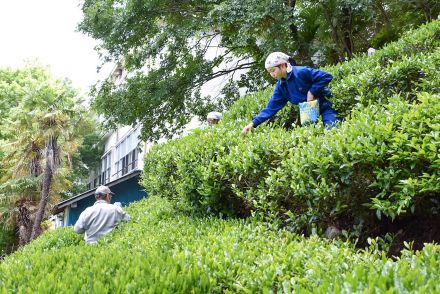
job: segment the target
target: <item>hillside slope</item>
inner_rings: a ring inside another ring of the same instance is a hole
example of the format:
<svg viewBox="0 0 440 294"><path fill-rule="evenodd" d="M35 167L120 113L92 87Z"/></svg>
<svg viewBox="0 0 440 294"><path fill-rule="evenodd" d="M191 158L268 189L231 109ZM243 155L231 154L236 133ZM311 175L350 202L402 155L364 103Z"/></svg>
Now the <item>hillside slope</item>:
<svg viewBox="0 0 440 294"><path fill-rule="evenodd" d="M320 239L316 236L309 238L300 237L285 230L274 230L262 223L250 220L223 220L215 218L197 218L177 212L168 201L155 197L132 204L128 209L133 221L122 225L95 245L85 245L78 235L74 234L71 227L46 234L7 258L0 265L0 288L2 293L268 293L312 292L317 293L393 292L432 293L440 291L440 246L428 245L420 252L405 251L400 259L393 261L377 251L377 244L373 241L370 252L356 251L351 244Z"/></svg>
<svg viewBox="0 0 440 294"><path fill-rule="evenodd" d="M390 240L400 234L386 230L388 226L410 220L439 217L440 213L440 82L440 21L435 21L406 35L401 41L391 44L371 57L362 57L329 69L335 77L332 87L335 106L344 118L338 129L326 130L319 124L306 127L284 128L286 120L293 120L287 108L271 124L258 127L251 136L244 138L240 135L241 127L265 105L271 89L240 99L217 126L201 130L183 138L155 146L146 157L143 184L151 197L127 208L133 220L121 225L113 232L93 246L88 245L70 227L46 234L3 260L0 265L0 288L3 293L296 293L440 293L440 245L428 244L420 251L408 250L412 245L399 240L407 249L393 259L388 258ZM319 237L329 227L339 227L342 237L369 244L368 249L358 250L353 243L323 239ZM422 222L415 222L419 231L433 229Z"/></svg>
<svg viewBox="0 0 440 294"><path fill-rule="evenodd" d="M270 123L261 125L245 138L240 131L265 105L271 94L271 88L242 98L224 115L224 119L216 126L196 131L191 135L153 147L146 157L142 183L149 193L171 199L187 209L210 215L227 215L237 217L257 215L266 220L279 222L293 231L306 234L316 231L320 234L333 225L353 239L360 238L363 245L369 236L392 234L398 236L400 229L396 224L408 223L410 227L422 226L435 229L440 213L440 115L440 21L438 20L407 33L402 39L379 50L372 56L361 56L342 64L327 68L334 76L330 86L334 96L331 100L341 115L341 124L328 131L319 124L303 127L295 125L295 108L286 108ZM440 229L434 233L416 237L412 231L398 238L401 247L404 240L419 239L420 248L424 241L440 241Z"/></svg>

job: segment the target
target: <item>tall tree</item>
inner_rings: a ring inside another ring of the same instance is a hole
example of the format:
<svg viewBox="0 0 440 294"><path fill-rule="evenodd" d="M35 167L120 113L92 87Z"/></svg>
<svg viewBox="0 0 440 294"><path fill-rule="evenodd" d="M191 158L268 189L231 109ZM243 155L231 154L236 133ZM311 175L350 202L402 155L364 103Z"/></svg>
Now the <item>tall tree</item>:
<svg viewBox="0 0 440 294"><path fill-rule="evenodd" d="M296 40L301 33L294 21L294 13L295 1L214 0L202 1L142 0L107 1L99 0L86 0L83 5L84 19L79 26L80 30L102 41L100 49L107 60L119 61L123 60L124 66L130 73L125 83L116 88L111 79L98 84L93 91L94 105L98 111L106 115L108 125L114 126L119 123L129 125L140 121L143 125L143 137L147 139L158 139L163 136L170 137L181 130L195 114L202 115L215 108L227 107L238 95L238 88L245 88L253 92L268 84L269 77L264 74L263 58L271 51L280 50L292 53L300 48ZM205 82L221 79L229 81L216 98L216 93L200 93Z"/></svg>
<svg viewBox="0 0 440 294"><path fill-rule="evenodd" d="M0 187L1 199L10 206L9 215L11 221L15 221L19 229L20 244L24 244L39 235L41 222L47 210L47 205L51 199L58 200L61 191L67 190L69 184L66 179L70 171L69 161L81 142L81 133L84 128L89 125L85 110L78 98L78 92L66 81L55 80L51 78L47 71L40 68L30 67L16 73L24 74L15 77L24 77L15 83L21 91L11 92L23 94L17 96L16 106L10 109L7 116L10 123L3 125L5 132L1 147L3 155L2 166L2 183ZM38 78L34 80L34 73L39 72Z"/></svg>

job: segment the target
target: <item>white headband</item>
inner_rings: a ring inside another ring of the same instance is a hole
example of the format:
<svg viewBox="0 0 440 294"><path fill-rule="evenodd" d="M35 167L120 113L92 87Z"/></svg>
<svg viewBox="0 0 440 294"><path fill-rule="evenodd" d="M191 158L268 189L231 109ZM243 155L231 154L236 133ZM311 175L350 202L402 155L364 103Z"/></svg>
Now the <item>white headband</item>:
<svg viewBox="0 0 440 294"><path fill-rule="evenodd" d="M223 115L219 112L210 112L209 114L208 112L207 119L212 119L221 120L222 116Z"/></svg>
<svg viewBox="0 0 440 294"><path fill-rule="evenodd" d="M269 55L266 59L265 64L265 68L267 69L278 66L278 65L288 63L286 64L290 64L289 60L289 56L287 54L280 52L274 52L270 54Z"/></svg>

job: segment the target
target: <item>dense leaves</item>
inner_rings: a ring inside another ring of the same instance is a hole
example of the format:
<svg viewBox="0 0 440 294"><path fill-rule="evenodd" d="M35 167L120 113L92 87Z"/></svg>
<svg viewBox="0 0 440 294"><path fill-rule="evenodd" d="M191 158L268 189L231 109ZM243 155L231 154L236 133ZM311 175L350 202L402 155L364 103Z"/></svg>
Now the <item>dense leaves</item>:
<svg viewBox="0 0 440 294"><path fill-rule="evenodd" d="M69 227L43 236L4 260L0 265L0 289L6 293L27 291L39 293L81 292L118 293L285 293L311 292L326 293L381 292L439 292L439 246L429 244L420 252L405 250L400 258L391 260L378 250L376 240L372 240L370 249L363 251L356 251L351 244L338 241L329 241L316 236L306 238L251 220L224 220L213 218L198 218L176 211L168 201L155 197L133 204L128 209L133 221L124 224L93 246L87 245Z"/></svg>
<svg viewBox="0 0 440 294"><path fill-rule="evenodd" d="M129 74L121 86L110 79L97 84L93 92L95 108L105 116L109 125L143 123L143 139L153 140L178 134L194 115L205 116L207 112L214 109L220 111L228 108L243 91L254 92L274 82L265 71L263 65L264 58L272 51L283 51L293 55L300 64L333 64L345 60L373 45L381 46L397 38L405 30L436 18L440 8L434 1L404 1L398 0L380 1L374 0L352 1L344 0L316 1L265 0L261 1L239 0L180 1L134 0L113 1L101 0L85 0L82 6L84 17L78 28L101 42L100 51L105 61L121 62ZM213 84L217 84L221 91L217 91Z"/></svg>
<svg viewBox="0 0 440 294"><path fill-rule="evenodd" d="M3 79L0 85L1 101L5 107L0 109L2 113L2 140L0 144L0 149L2 158L1 167L0 199L3 208L0 213L4 222L17 229L21 246L40 233L40 225L44 216L50 208L51 203L60 199L60 193L66 191L70 186L69 177L71 169L72 157L80 146L85 133L92 130L92 124L79 97L78 93L67 80L57 80L51 77L47 69L37 65L29 65L22 69L8 69L0 70L0 75Z"/></svg>
<svg viewBox="0 0 440 294"><path fill-rule="evenodd" d="M287 108L270 126L259 126L250 137L244 138L239 134L242 126L263 107L270 94L269 90L240 99L224 117L221 123L215 127L196 131L191 135L154 147L146 157L143 184L150 193L167 197L201 212L222 215L247 216L255 213L272 220L281 220L293 230L310 232L317 228L323 231L332 224L358 234L363 230L371 230L367 225L384 215L392 219L410 215L437 214L440 208L437 198L440 192L438 167L439 121L439 99L440 81L437 71L440 65L439 32L440 27L438 20L407 35L406 40L414 36L413 42L396 42L379 51L373 56L360 58L328 69L336 75L331 85L334 95L332 99L343 119L337 128L326 130L320 125L285 130L282 126L289 115ZM412 48L421 48L417 53Z"/></svg>

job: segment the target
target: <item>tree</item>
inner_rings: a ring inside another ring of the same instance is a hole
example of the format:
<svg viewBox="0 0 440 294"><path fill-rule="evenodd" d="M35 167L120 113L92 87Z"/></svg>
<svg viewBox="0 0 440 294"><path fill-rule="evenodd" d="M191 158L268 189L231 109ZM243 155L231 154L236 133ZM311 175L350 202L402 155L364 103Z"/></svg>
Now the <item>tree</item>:
<svg viewBox="0 0 440 294"><path fill-rule="evenodd" d="M63 192L61 196L63 199L67 199L87 190L87 186L89 179L90 172L96 168L101 161L101 157L104 152L104 145L102 139L102 133L100 128L92 129L83 129L83 140L82 144L72 156L72 170L66 179L72 184L67 191Z"/></svg>
<svg viewBox="0 0 440 294"><path fill-rule="evenodd" d="M375 36L383 27L383 15L403 14L395 3L403 0L380 1L376 0L332 0L328 1L284 0L208 0L204 1L186 0L181 1L165 0L84 0L82 7L84 18L79 25L79 30L100 41L99 50L105 62L123 62L129 76L122 85L115 85L111 79L98 83L92 91L95 109L106 117L108 126L129 125L140 122L143 126L142 135L144 139L155 140L179 133L194 115L204 116L208 111L226 109L239 95L241 89L251 93L274 82L265 71L263 65L265 56L272 51L283 51L295 56L299 64L312 64L311 58L322 52L327 63L336 63L368 48ZM202 93L202 87L208 82L223 79L224 85L220 93ZM396 38L398 34L392 34L398 27L388 26L388 37ZM404 18L410 25L420 22L411 18ZM414 6L405 6L405 13L414 10ZM424 16L424 12L420 10L414 13ZM436 12L429 10L433 16ZM396 18L388 18L392 22ZM387 41L391 38L381 38Z"/></svg>
<svg viewBox="0 0 440 294"><path fill-rule="evenodd" d="M53 80L45 69L37 67L28 67L23 70L11 71L11 75L20 78L15 82L19 90L11 93L22 93L16 96L15 107L10 109L7 116L9 123L4 125L5 134L1 147L3 156L2 165L1 198L9 207L9 221L18 225L20 246L40 235L40 226L47 209L50 199L59 200L60 192L67 190L69 184L66 180L71 168L69 164L73 155L81 143L83 130L91 126L78 97L78 93L67 81ZM7 97L7 87L5 87L5 97Z"/></svg>
<svg viewBox="0 0 440 294"><path fill-rule="evenodd" d="M158 139L163 136L170 137L181 130L194 115L204 115L210 110L220 107L227 107L229 103L238 97L238 88L243 87L252 92L267 84L268 76L264 75L263 59L270 51L277 50L293 52L300 47L293 41L301 32L295 27L293 10L296 1L268 1L232 0L184 1L158 0L139 1L135 0L115 1L88 0L83 3L84 20L79 25L80 30L102 41L101 50L107 60L119 61L123 59L125 68L131 73L125 83L117 89L110 79L98 84L92 93L96 110L104 114L109 125L142 123L143 127L142 135L146 139ZM218 99L209 95L201 95L202 86L207 82L224 76L228 81L222 94L227 94L227 99ZM219 49L217 54L209 58L210 51L214 47ZM275 41L271 36L280 36Z"/></svg>

